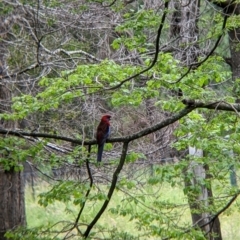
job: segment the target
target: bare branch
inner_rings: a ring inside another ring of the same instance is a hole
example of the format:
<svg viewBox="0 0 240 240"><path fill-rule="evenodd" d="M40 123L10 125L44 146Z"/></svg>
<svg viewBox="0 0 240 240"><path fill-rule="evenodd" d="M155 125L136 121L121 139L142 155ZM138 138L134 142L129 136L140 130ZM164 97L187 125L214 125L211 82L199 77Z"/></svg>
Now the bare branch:
<svg viewBox="0 0 240 240"><path fill-rule="evenodd" d="M84 234L82 235L86 238L87 238L91 230L97 222L106 209L110 201L117 184L118 176L120 173L125 162L126 157L128 149L128 146L129 142L124 142L122 149L122 152L119 164L118 165L118 166L113 174L113 175L110 188L109 189L107 196L107 198L104 202L101 208L92 221L88 226Z"/></svg>
<svg viewBox="0 0 240 240"><path fill-rule="evenodd" d="M150 127L144 129L131 135L125 136L126 137L111 138L106 141L110 143L117 142L129 142L135 140L152 133L157 131L177 121L187 115L195 109L200 108L210 109L214 110L229 111L237 113L240 112L240 104L232 104L221 101L212 103L206 103L198 101L192 100L186 100L186 99L182 101L187 107L158 123ZM2 129L0 129L0 134L5 135L9 135L16 136L24 138L24 136L38 137L43 138L60 140L77 144L82 145L91 145L96 144L96 140L84 141L72 138L56 135L44 133L25 132L17 130Z"/></svg>

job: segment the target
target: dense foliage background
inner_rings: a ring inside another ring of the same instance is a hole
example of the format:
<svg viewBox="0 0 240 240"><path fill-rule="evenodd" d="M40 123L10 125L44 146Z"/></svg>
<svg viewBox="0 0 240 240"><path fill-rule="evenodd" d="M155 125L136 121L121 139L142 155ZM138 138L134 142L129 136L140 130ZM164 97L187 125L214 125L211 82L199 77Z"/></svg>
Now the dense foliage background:
<svg viewBox="0 0 240 240"><path fill-rule="evenodd" d="M0 239L85 239L236 239L240 233L230 234L222 216L229 214L233 223L239 210L237 181L239 176L239 116L240 108L239 101L240 57L239 38L240 34L239 1L208 1L204 0L160 1L126 1L66 1L30 1L3 0L0 4L0 81L0 174L1 190ZM95 132L102 115L111 114L111 136L105 147L102 163L97 164ZM33 224L39 217L42 221ZM31 190L36 199L30 197ZM25 217L25 203L27 213Z"/></svg>

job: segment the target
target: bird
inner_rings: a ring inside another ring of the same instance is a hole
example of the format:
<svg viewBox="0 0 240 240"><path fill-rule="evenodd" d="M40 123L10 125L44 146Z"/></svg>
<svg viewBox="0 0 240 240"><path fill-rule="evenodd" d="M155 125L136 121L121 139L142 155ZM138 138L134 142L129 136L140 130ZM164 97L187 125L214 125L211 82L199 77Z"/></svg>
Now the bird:
<svg viewBox="0 0 240 240"><path fill-rule="evenodd" d="M96 137L98 146L97 157L97 162L101 162L102 158L102 156L104 145L110 133L110 124L111 116L109 115L106 115L102 116L101 120L97 128Z"/></svg>

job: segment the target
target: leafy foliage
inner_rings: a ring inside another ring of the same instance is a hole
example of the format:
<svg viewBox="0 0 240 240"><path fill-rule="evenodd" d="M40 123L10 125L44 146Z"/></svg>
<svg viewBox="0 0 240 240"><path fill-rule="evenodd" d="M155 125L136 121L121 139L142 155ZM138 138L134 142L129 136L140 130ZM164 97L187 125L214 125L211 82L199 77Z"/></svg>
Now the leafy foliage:
<svg viewBox="0 0 240 240"><path fill-rule="evenodd" d="M14 234L9 232L6 236L13 239L48 239L56 231L66 238L72 233L74 237L91 238L101 238L106 236L110 239L163 238L186 239L205 239L204 233L198 228L192 227L188 204L195 201L198 208L190 208L192 214L210 213L210 217L226 206L230 197L239 194L237 188L229 184L228 175L239 167L238 155L240 151L238 111L232 107L232 112L208 110L208 106L214 103L226 103L231 106L239 95L238 76L233 84L232 77L233 68L228 66L224 51L227 45L229 55L229 47L227 32L239 27L238 15L230 16L225 27L223 15L218 12L205 2L195 6L196 12L187 11L193 2L189 2L188 6L176 6L174 1L157 1L153 3L146 1L81 1L77 3L53 0L36 3L22 0L23 5L15 3L0 3L0 10L5 16L14 14L15 4L18 6L20 16L4 22L7 33L0 45L8 65L2 82L10 89L13 97L9 99L0 99L2 107L6 105L10 108L0 112L1 124L11 121L19 122L23 119L29 123L22 128L18 137L6 136L0 140L0 163L5 171L21 171L23 162L28 161L53 182L51 190L39 194L39 204L45 208L57 202L72 205L78 209L74 211L75 222L58 223L60 227L42 226L35 229L20 229ZM105 146L104 163L95 164L96 147L92 147L95 129L100 116L106 112L113 114L112 127L112 137L119 137ZM127 217L139 232L138 235L97 223L107 207L110 203L114 190L123 193L124 197L107 210L116 217ZM192 156L186 153L189 146L204 150L204 156ZM215 192L208 200L196 200L204 188ZM206 178L197 178L193 170L196 165L205 167ZM164 188L165 192L169 191L168 185L173 189L172 198L160 198L159 189ZM42 132L51 134L51 137L33 133L36 124ZM174 122L172 117L193 107L187 115L182 115ZM202 102L206 104L202 109L195 109L194 102ZM180 201L173 191L178 188L183 190ZM193 104L188 106L183 103L183 99L192 100ZM55 176L54 171L64 169L63 175ZM129 143L126 156L122 144ZM224 41L215 47L220 35ZM159 123L167 123L153 131ZM43 237L38 237L39 232L44 232ZM66 207L66 213L74 213ZM97 209L94 213L90 211L93 207ZM64 141L59 135L66 137Z"/></svg>

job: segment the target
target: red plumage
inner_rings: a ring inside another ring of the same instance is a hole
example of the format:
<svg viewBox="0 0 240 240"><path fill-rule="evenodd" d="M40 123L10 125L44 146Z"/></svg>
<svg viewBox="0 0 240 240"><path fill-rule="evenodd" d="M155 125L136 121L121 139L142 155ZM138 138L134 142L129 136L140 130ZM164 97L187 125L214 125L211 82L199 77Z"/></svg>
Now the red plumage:
<svg viewBox="0 0 240 240"><path fill-rule="evenodd" d="M96 137L98 146L97 161L100 162L102 158L102 156L104 145L110 133L110 122L111 116L109 115L104 115L101 119L101 120L97 128L97 130Z"/></svg>

